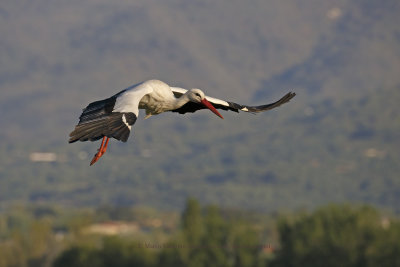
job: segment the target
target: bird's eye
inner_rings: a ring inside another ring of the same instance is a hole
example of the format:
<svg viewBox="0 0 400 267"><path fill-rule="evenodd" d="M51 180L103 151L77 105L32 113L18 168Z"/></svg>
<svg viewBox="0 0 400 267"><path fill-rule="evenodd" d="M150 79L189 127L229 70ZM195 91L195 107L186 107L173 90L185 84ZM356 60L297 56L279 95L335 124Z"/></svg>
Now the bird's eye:
<svg viewBox="0 0 400 267"><path fill-rule="evenodd" d="M196 96L201 97L199 93L195 93Z"/></svg>

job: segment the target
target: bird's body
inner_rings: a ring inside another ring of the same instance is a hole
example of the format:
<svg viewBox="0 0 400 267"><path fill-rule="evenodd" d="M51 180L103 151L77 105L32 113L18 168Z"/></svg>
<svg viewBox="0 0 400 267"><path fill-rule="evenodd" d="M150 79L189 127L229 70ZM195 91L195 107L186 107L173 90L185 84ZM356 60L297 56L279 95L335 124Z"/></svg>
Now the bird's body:
<svg viewBox="0 0 400 267"><path fill-rule="evenodd" d="M95 163L105 152L108 144L109 138L114 138L121 141L127 142L132 126L136 121L139 115L139 109L144 109L146 113L146 118L168 111L177 112L182 114L188 112L194 112L200 109L208 108L218 116L223 118L216 108L238 112L239 110L247 112L259 112L269 110L287 102L296 95L293 93L289 93L276 102L266 105L251 107L253 106L246 106L206 96L200 89L194 89L188 90L176 87L171 87L167 84L158 80L149 80L130 87L109 98L91 103L84 109L74 130L70 134L69 142L84 141L95 141L103 138L99 151L92 160L91 165Z"/></svg>
<svg viewBox="0 0 400 267"><path fill-rule="evenodd" d="M150 80L145 82L135 85L129 88L122 92L123 97L117 98L116 104L114 110L124 112L132 112L138 115L138 109L145 109L147 115L155 115L173 109L177 106L177 100L171 90L169 86L165 83L161 81L157 80Z"/></svg>

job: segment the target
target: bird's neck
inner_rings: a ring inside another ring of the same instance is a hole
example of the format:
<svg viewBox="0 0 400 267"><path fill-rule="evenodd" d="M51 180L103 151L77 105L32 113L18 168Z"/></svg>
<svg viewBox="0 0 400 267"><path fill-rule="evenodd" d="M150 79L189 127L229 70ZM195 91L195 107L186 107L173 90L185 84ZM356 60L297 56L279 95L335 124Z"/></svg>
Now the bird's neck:
<svg viewBox="0 0 400 267"><path fill-rule="evenodd" d="M188 98L187 93L184 94L180 97L179 98L175 98L174 102L173 106L174 104L174 109L177 109L181 107L190 101L189 96Z"/></svg>

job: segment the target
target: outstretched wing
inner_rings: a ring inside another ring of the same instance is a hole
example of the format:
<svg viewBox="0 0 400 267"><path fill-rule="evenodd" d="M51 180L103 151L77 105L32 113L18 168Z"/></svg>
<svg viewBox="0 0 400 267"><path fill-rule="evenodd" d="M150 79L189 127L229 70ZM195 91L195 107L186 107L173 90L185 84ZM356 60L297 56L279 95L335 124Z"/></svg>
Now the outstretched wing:
<svg viewBox="0 0 400 267"><path fill-rule="evenodd" d="M78 141L95 141L100 139L105 136L114 138L123 142L127 141L131 131L131 127L136 121L139 114L138 107L139 103L143 96L153 91L150 87L139 84L130 87L109 98L91 103L85 108L80 116L79 121L74 130L70 134L69 144Z"/></svg>
<svg viewBox="0 0 400 267"><path fill-rule="evenodd" d="M206 96L205 98L217 109L229 110L237 112L241 111L255 113L266 111L277 107L281 105L290 101L296 94L292 92L287 93L287 94L277 101L269 104L257 106L251 106L243 105ZM189 102L188 103L179 108L171 111L176 112L183 114L189 112L194 112L201 109L207 108L199 103ZM187 90L182 88L172 87L171 88L175 96L175 97L179 97L184 94Z"/></svg>

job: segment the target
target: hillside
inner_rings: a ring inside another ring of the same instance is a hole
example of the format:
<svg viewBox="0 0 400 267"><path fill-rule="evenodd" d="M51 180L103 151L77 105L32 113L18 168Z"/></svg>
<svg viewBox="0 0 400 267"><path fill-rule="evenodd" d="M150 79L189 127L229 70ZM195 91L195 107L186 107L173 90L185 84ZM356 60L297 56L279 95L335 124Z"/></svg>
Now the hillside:
<svg viewBox="0 0 400 267"><path fill-rule="evenodd" d="M146 205L169 209L181 208L186 198L191 195L204 202L267 211L282 209L310 208L329 202L365 202L396 211L400 200L399 168L400 96L399 1L368 3L364 1L249 1L190 1L112 1L39 1L4 2L0 4L0 109L3 126L0 132L0 208L19 202L50 202L65 205L93 206L101 204L130 205ZM259 104L273 101L291 90L298 94L290 103L268 113L255 115L223 113L224 122L205 111L190 115L163 114L148 120L139 119L127 144L112 142L108 153L98 164L89 168L88 164L98 145L93 143L67 144L68 133L73 129L82 108L88 103L111 95L130 85L149 78L157 78L178 86L201 88L210 95L245 104ZM34 162L30 156L34 152L55 152L55 162Z"/></svg>

